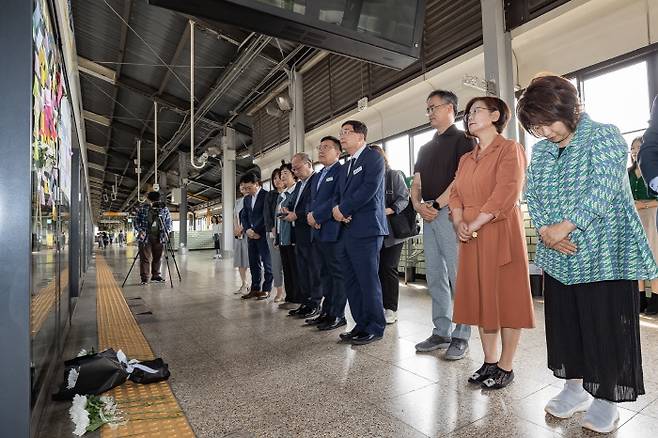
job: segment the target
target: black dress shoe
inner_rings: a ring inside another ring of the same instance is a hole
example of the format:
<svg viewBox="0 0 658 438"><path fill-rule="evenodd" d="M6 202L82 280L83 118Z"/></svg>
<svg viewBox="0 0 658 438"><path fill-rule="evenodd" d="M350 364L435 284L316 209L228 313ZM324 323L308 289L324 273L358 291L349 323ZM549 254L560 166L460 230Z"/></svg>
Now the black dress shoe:
<svg viewBox="0 0 658 438"><path fill-rule="evenodd" d="M329 318L328 320L323 323L322 323L317 326L318 330L322 331L326 331L335 329L343 326L347 324L347 322L345 318Z"/></svg>
<svg viewBox="0 0 658 438"><path fill-rule="evenodd" d="M354 345L365 345L376 341L382 339L382 336L378 336L373 334L363 333L360 334L352 337L350 342Z"/></svg>
<svg viewBox="0 0 658 438"><path fill-rule="evenodd" d="M301 312L296 315L295 316L299 318L311 318L317 316L320 312L320 308L318 307L311 307L309 306L305 312Z"/></svg>
<svg viewBox="0 0 658 438"><path fill-rule="evenodd" d="M339 335L340 341L347 342L349 342L352 338L352 337L357 335L357 333L353 331L349 332L344 332L340 334Z"/></svg>
<svg viewBox="0 0 658 438"><path fill-rule="evenodd" d="M297 308L292 310L291 309L288 313L289 316L294 316L306 311L309 308L305 305L301 305Z"/></svg>
<svg viewBox="0 0 658 438"><path fill-rule="evenodd" d="M319 315L319 316L305 320L305 324L310 326L323 324L327 322L327 320L331 320L333 318L328 317L328 315L324 314Z"/></svg>

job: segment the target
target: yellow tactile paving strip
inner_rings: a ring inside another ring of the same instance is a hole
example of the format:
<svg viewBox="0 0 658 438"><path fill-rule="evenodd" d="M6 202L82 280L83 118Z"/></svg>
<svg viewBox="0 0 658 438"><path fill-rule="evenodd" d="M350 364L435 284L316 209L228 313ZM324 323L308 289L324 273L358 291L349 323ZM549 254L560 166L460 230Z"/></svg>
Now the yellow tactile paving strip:
<svg viewBox="0 0 658 438"><path fill-rule="evenodd" d="M115 397L119 406L128 417L128 423L113 430L106 426L101 429L101 438L148 437L194 437L194 434L183 412L177 402L167 382L162 382L146 385L141 385L129 381L112 390L107 394ZM96 258L97 278L97 315L99 351L110 347L117 351L121 349L131 359L145 360L154 358L154 354L132 314L108 265L99 254Z"/></svg>
<svg viewBox="0 0 658 438"><path fill-rule="evenodd" d="M35 295L31 298L31 337L35 337L42 327L57 300L57 293L56 280L52 280L46 287L42 289ZM60 293L68 284L68 268L61 272L60 283Z"/></svg>

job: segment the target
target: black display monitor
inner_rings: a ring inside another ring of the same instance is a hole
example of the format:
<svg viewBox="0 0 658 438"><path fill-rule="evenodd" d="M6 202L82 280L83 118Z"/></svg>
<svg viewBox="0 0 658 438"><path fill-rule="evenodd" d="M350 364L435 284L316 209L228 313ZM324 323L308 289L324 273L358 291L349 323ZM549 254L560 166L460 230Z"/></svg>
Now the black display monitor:
<svg viewBox="0 0 658 438"><path fill-rule="evenodd" d="M425 10L425 0L184 0L148 0L154 5L188 14L234 25L256 32L300 43L396 69L404 69L420 57Z"/></svg>

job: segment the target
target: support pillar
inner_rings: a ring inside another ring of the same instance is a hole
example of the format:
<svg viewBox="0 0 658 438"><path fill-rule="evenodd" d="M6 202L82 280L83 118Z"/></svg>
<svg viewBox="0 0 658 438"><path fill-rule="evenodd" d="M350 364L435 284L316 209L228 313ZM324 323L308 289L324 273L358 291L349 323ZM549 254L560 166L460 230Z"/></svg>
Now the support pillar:
<svg viewBox="0 0 658 438"><path fill-rule="evenodd" d="M187 198L188 168L189 157L187 153L179 152L179 168L180 180L181 198L179 208L179 253L186 254L188 250L187 241L187 215L188 211Z"/></svg>
<svg viewBox="0 0 658 438"><path fill-rule="evenodd" d="M0 290L0 349L2 356L0 415L1 435L9 437L29 437L31 408L30 346L31 244L31 177L32 63L32 2L23 0L3 0L0 18L0 48L3 54L3 66L0 70L0 94L4 102L0 107L0 148L2 155L0 162L0 249L0 276L2 283Z"/></svg>
<svg viewBox="0 0 658 438"><path fill-rule="evenodd" d="M234 128L226 127L224 133L222 140L222 165L222 205L223 227L223 254L227 256L231 256L233 251L233 229L234 223L233 218L233 214L235 202L236 184L236 136Z"/></svg>
<svg viewBox="0 0 658 438"><path fill-rule="evenodd" d="M505 31L504 0L481 0L481 13L483 28L483 42L485 66L485 79L494 84L494 94L501 98L509 105L511 112L509 122L504 134L508 138L518 141L518 132L514 88L515 83L511 39L511 33Z"/></svg>
<svg viewBox="0 0 658 438"><path fill-rule="evenodd" d="M302 75L298 71L294 70L290 73L289 92L292 103L292 110L289 114L290 146L290 159L295 153L304 152L304 140L305 136L304 113L303 88Z"/></svg>

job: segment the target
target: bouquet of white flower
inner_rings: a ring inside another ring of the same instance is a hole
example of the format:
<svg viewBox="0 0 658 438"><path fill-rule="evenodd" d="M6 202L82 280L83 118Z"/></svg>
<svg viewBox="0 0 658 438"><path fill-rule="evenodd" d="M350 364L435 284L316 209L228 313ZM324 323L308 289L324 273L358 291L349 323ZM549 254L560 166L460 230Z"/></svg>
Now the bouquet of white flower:
<svg viewBox="0 0 658 438"><path fill-rule="evenodd" d="M103 424L107 424L114 428L127 423L127 420L119 409L114 398L109 396L96 396L92 395L88 396L75 395L69 412L71 419L74 424L74 435L81 436L88 432L94 431L100 428Z"/></svg>

